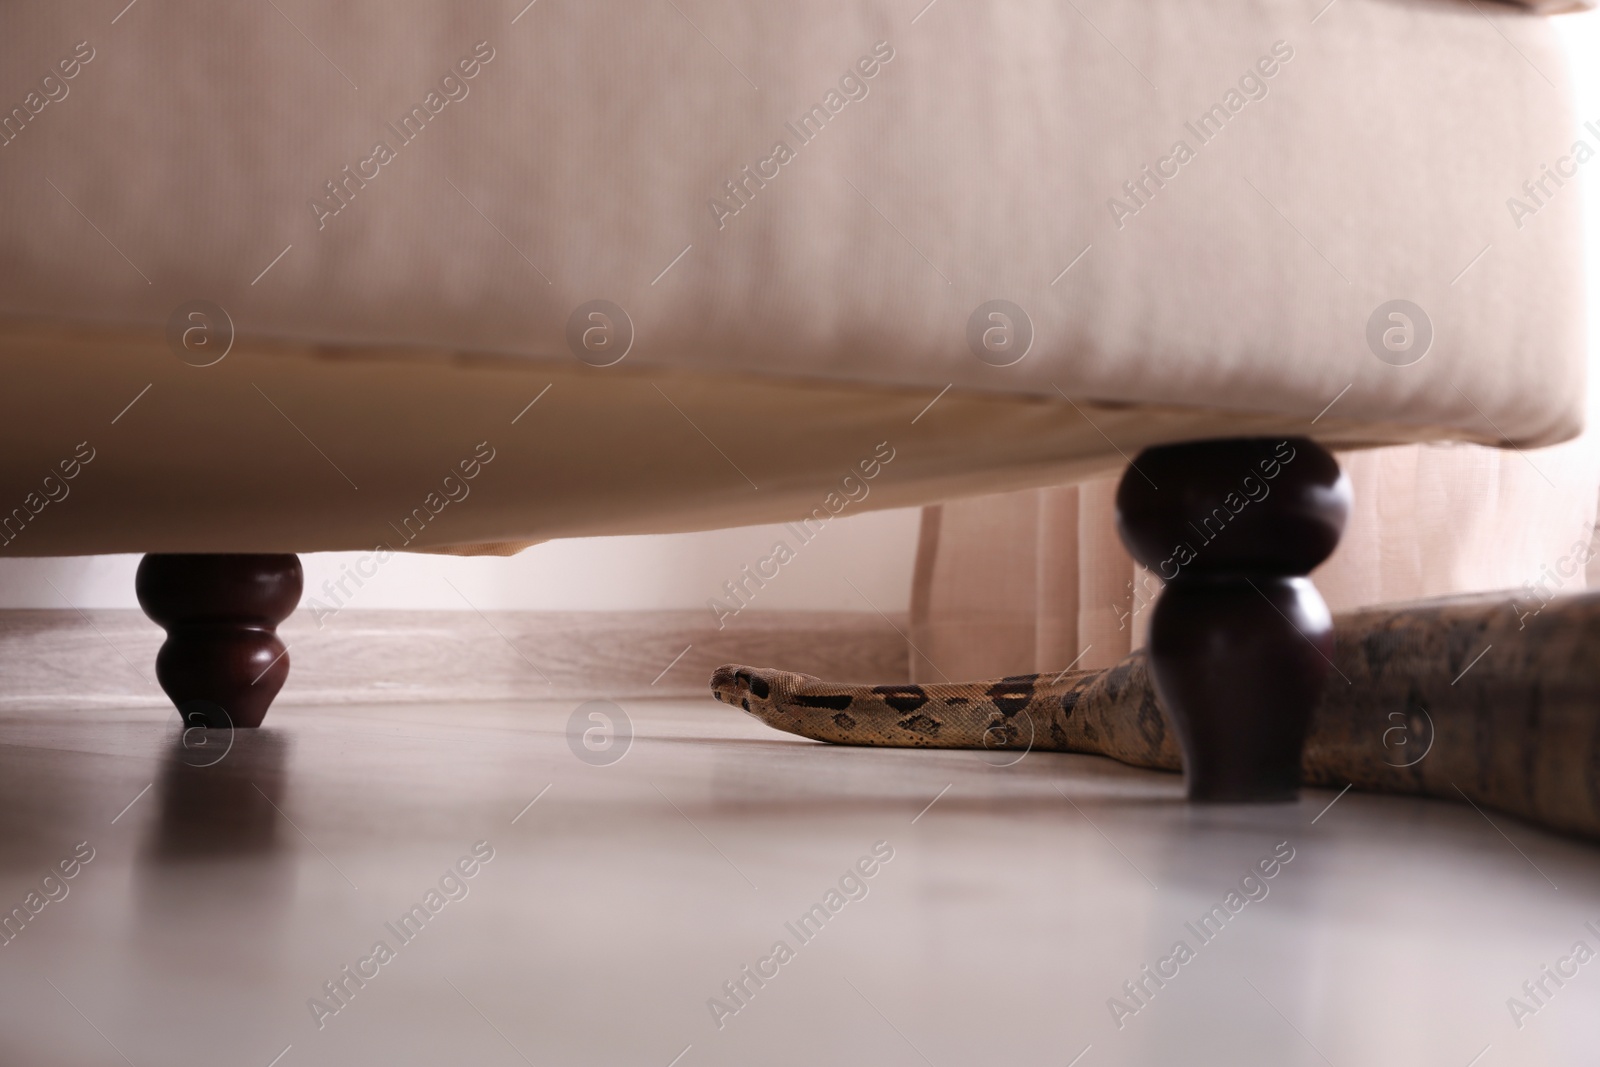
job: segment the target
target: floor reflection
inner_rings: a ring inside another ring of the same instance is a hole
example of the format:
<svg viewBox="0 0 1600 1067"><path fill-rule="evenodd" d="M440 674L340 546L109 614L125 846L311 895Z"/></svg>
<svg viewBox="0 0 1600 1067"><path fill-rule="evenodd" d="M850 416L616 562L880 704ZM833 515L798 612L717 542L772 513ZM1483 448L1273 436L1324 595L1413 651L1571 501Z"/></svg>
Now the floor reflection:
<svg viewBox="0 0 1600 1067"><path fill-rule="evenodd" d="M249 730L182 729L174 717L171 738L156 784L158 813L140 850L135 873L136 907L150 921L139 924L142 931L164 931L178 915L193 917L219 907L246 915L264 931L289 910L298 865L284 856L297 848L296 834L283 812L288 803L291 742L289 736L269 728Z"/></svg>
<svg viewBox="0 0 1600 1067"><path fill-rule="evenodd" d="M1307 857L1305 815L1294 805L1183 805L1152 826L1139 874L1153 889L1137 952L1124 957L1114 988L1107 988L1106 1018L1140 1062L1182 1062L1192 1051L1190 1034L1212 1032L1219 1018L1247 1019L1264 1028L1286 1012L1298 1018L1315 1010L1313 969L1302 965L1315 955L1319 926L1315 898L1305 893L1305 870L1317 859ZM1213 1041L1245 1063L1261 1050L1249 1026L1211 1036Z"/></svg>
<svg viewBox="0 0 1600 1067"><path fill-rule="evenodd" d="M288 808L290 736L274 730L183 730L174 714L168 725L171 733L154 789L156 817L150 820L132 869L130 952L120 959L117 982L179 989L197 1016L195 1040L214 1045L220 1063L233 1036L213 1021L224 1009L228 989L282 985L292 938L296 877L297 834L280 810Z"/></svg>
<svg viewBox="0 0 1600 1067"><path fill-rule="evenodd" d="M287 766L291 745L288 735L271 730L180 729L174 721L172 736L157 782L159 816L142 853L148 867L178 861L272 853L288 844L285 835L294 833L281 814L288 786Z"/></svg>

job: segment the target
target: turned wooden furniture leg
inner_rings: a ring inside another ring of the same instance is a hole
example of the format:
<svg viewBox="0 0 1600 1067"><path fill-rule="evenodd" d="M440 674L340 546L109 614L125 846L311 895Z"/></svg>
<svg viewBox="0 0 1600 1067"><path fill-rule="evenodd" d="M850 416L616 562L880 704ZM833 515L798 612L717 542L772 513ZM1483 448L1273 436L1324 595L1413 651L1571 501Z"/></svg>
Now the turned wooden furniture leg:
<svg viewBox="0 0 1600 1067"><path fill-rule="evenodd" d="M302 589L303 574L299 560L294 554L150 554L141 559L136 578L137 598L145 613L168 633L156 661L157 678L189 727L257 727L288 676L289 658L274 629L294 610Z"/></svg>
<svg viewBox="0 0 1600 1067"><path fill-rule="evenodd" d="M1310 439L1225 439L1151 448L1141 453L1121 480L1117 497L1118 530L1132 555L1166 582L1150 622L1148 646L1157 692L1179 736L1191 801L1261 802L1294 800L1300 783L1301 751L1309 718L1332 666L1332 618L1306 573L1332 554L1351 507L1349 483L1333 456Z"/></svg>

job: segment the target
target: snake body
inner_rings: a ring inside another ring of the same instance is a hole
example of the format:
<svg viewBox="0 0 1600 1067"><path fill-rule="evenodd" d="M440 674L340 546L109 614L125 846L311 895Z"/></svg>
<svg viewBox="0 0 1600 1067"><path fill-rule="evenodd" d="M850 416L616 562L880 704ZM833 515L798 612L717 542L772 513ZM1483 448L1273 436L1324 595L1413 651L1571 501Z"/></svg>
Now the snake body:
<svg viewBox="0 0 1600 1067"><path fill-rule="evenodd" d="M1451 598L1342 614L1335 619L1335 651L1324 695L1313 714L1303 757L1302 778L1307 785L1444 798L1504 811L1555 830L1600 840L1600 592L1551 601L1534 613L1504 597ZM1178 772L1182 767L1177 738L1158 702L1147 657L1139 650L1110 668L956 683L867 685L830 683L806 674L736 665L718 667L711 680L712 694L780 730L834 744L916 748L1015 749L1096 754L1144 768Z"/></svg>

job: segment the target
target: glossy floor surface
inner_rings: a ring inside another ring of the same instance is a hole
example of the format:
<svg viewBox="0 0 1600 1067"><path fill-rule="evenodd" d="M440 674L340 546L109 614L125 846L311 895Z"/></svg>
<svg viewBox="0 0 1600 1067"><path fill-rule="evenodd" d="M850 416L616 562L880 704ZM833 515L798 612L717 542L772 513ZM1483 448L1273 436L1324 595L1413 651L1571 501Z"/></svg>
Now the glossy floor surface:
<svg viewBox="0 0 1600 1067"><path fill-rule="evenodd" d="M1229 1064L1442 1067L1593 1063L1600 1029L1600 849L1445 803L1315 792L1293 806L1194 809L1180 802L1179 780L1080 756L998 753L832 749L780 735L712 700L627 703L633 739L614 708L570 704L276 708L255 734L179 737L176 717L148 711L0 716L0 910L13 911L0 954L0 1063L31 1067L393 1064L554 1065L993 1065Z"/></svg>

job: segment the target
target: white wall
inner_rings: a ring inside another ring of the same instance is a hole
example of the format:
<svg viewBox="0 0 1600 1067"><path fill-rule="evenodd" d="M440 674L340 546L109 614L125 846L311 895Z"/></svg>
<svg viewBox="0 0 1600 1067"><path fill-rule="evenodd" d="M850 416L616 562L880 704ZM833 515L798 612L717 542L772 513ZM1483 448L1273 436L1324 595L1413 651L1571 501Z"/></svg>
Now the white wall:
<svg viewBox="0 0 1600 1067"><path fill-rule="evenodd" d="M1588 422L1591 434L1600 426L1600 159L1593 159L1580 170L1581 190L1585 200L1585 231L1589 342ZM1577 16L1562 17L1555 20L1569 54L1578 103L1579 124L1591 123L1600 128L1600 10ZM1590 559L1587 569L1587 584L1590 589L1600 589L1600 555ZM1594 146L1597 139L1587 127L1575 133Z"/></svg>
<svg viewBox="0 0 1600 1067"><path fill-rule="evenodd" d="M738 578L741 568L769 555L780 536L794 546L795 538L779 526L755 526L689 534L591 538L549 542L508 558L398 554L358 589L347 579L348 597L336 594L351 609L432 609L527 610L600 610L705 609L708 598L722 595L723 582ZM908 607L920 510L897 509L834 519L752 598L749 610L842 610L904 612ZM136 555L0 560L0 608L133 608ZM365 553L316 553L301 556L306 570L306 596L337 607L324 587Z"/></svg>

